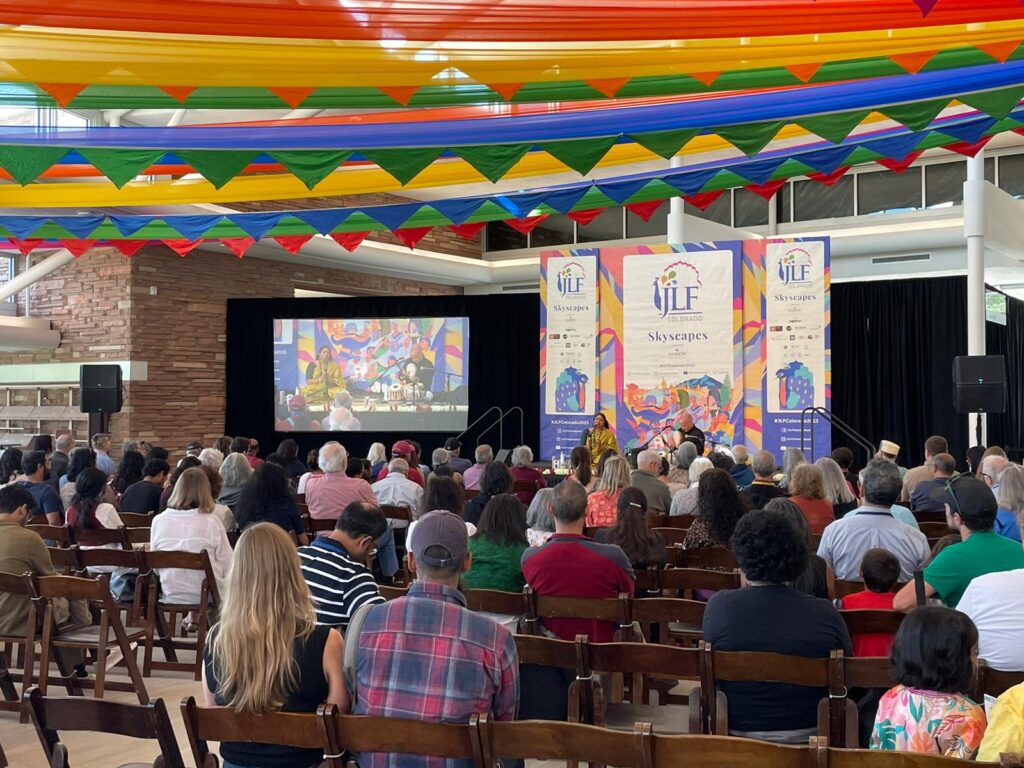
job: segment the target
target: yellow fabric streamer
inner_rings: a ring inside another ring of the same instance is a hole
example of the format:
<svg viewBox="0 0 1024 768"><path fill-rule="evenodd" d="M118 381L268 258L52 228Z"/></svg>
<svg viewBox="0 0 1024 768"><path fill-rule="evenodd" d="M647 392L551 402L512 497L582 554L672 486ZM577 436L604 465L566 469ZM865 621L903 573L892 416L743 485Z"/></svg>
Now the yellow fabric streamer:
<svg viewBox="0 0 1024 768"><path fill-rule="evenodd" d="M133 181L119 190L111 183L35 183L22 187L12 184L0 185L0 207L19 208L66 208L202 204L226 204L242 201L286 200L386 192L400 194L403 190L475 184L486 181L472 166L460 159L444 159L429 166L404 187L378 166L342 169L329 175L310 192L296 177L286 174L235 177L219 190L202 178L171 181ZM544 152L534 152L525 156L505 175L504 179L537 177L573 172ZM718 157L742 157L732 146L716 135L703 135L691 140L680 154L701 162ZM614 145L597 166L604 167L665 160L636 144ZM784 126L775 139L777 143L804 138L812 134L794 125ZM862 126L886 121L882 115L871 114L862 122ZM552 181L539 180L524 187Z"/></svg>
<svg viewBox="0 0 1024 768"><path fill-rule="evenodd" d="M810 35L794 35L696 40L540 44L441 42L295 40L271 38L130 33L30 27L0 27L0 80L45 83L77 83L123 85L305 87L328 86L414 86L443 82L465 82L450 74L438 80L433 77L454 67L480 83L513 83L588 80L645 76L718 73L743 69L789 66L881 56L909 56L962 47L990 45L1024 38L1024 20L977 24Z"/></svg>

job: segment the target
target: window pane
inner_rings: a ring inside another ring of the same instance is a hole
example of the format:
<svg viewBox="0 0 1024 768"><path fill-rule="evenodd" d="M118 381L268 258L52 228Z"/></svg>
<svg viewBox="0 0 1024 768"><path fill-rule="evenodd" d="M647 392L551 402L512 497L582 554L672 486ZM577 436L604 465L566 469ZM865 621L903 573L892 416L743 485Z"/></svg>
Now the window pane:
<svg viewBox="0 0 1024 768"><path fill-rule="evenodd" d="M621 206L607 209L595 219L587 225L579 225L577 229L577 242L581 243L598 241L619 240L623 238L623 219Z"/></svg>
<svg viewBox="0 0 1024 768"><path fill-rule="evenodd" d="M810 180L793 182L794 196L794 221L804 221L854 216L854 179L849 174L842 177L834 184L829 186Z"/></svg>
<svg viewBox="0 0 1024 768"><path fill-rule="evenodd" d="M626 217L626 238L632 238L662 236L667 235L667 220L670 207L669 201L664 201L655 211L648 222L644 222L640 217L627 210Z"/></svg>
<svg viewBox="0 0 1024 768"><path fill-rule="evenodd" d="M530 248L560 245L574 244L574 224L573 220L561 214L550 216L534 228L530 234Z"/></svg>
<svg viewBox="0 0 1024 768"><path fill-rule="evenodd" d="M489 222L486 228L486 251L500 251L527 248L527 236L520 233L503 222Z"/></svg>
<svg viewBox="0 0 1024 768"><path fill-rule="evenodd" d="M760 196L746 189L735 189L734 194L734 219L736 227L751 226L762 226L768 224L769 214L769 202ZM786 192L785 186L777 194L782 194Z"/></svg>
<svg viewBox="0 0 1024 768"><path fill-rule="evenodd" d="M1004 155L999 158L999 187L1014 197L1024 196L1024 155L1017 154L1013 155Z"/></svg>
<svg viewBox="0 0 1024 768"><path fill-rule="evenodd" d="M951 205L960 205L963 201L963 184L966 180L967 164L963 161L935 164L925 166L926 198L926 207L947 207Z"/></svg>
<svg viewBox="0 0 1024 768"><path fill-rule="evenodd" d="M991 183L996 184L995 159L991 157L986 158L984 165L985 169L984 172L985 180Z"/></svg>
<svg viewBox="0 0 1024 768"><path fill-rule="evenodd" d="M778 203L778 212L777 219L778 223L787 223L791 221L791 200L790 195L793 182L789 182L779 190L776 196Z"/></svg>
<svg viewBox="0 0 1024 768"><path fill-rule="evenodd" d="M859 174L858 187L858 211L860 215L884 212L893 212L917 209L921 208L921 167L913 167L900 174L890 171L870 172Z"/></svg>
<svg viewBox="0 0 1024 768"><path fill-rule="evenodd" d="M684 212L689 215L723 224L731 227L731 196L728 189L704 211L687 203L685 205Z"/></svg>

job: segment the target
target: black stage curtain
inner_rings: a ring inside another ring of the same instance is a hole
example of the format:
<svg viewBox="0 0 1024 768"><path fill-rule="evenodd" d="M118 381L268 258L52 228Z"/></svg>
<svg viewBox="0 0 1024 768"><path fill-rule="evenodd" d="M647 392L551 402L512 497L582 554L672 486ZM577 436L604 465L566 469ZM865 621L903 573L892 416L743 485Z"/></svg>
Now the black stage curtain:
<svg viewBox="0 0 1024 768"><path fill-rule="evenodd" d="M365 456L372 441L383 441L389 450L394 439L413 438L423 446L425 463L429 463L430 452L451 435L439 432L416 432L280 433L274 431L273 326L274 319L303 318L424 317L470 317L469 368L469 424L493 405L505 409L519 405L524 411L524 443L536 449L539 438L539 295L531 294L475 296L272 299L240 299L227 301L226 388L226 434L258 438L263 456L276 448L278 442L288 436L298 440L302 460L309 449L319 447L327 439L337 439L355 456ZM510 418L505 421L505 447L514 447L519 441L518 419ZM463 456L472 459L476 430L466 436ZM485 436L483 440L498 448L497 428Z"/></svg>
<svg viewBox="0 0 1024 768"><path fill-rule="evenodd" d="M954 356L966 354L966 277L934 278L833 284L831 296L832 318L832 411L875 444L885 438L901 444L900 464L907 467L918 466L923 459L923 445L928 436L939 433L949 440L951 451L964 468L968 439L968 416L954 412L952 366ZM1024 303L1008 298L1008 326L986 323L988 354L1006 354L1009 378L1010 412L989 417L989 443L1011 447L1023 445L1021 416L1024 412L1020 370L1024 362ZM850 446L860 467L865 454L837 430L833 430L833 446Z"/></svg>

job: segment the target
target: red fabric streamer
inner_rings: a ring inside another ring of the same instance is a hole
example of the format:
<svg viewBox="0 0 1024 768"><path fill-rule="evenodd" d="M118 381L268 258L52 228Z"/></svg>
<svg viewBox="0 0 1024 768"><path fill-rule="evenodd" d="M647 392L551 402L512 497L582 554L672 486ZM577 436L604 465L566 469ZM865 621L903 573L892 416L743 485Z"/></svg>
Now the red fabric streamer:
<svg viewBox="0 0 1024 768"><path fill-rule="evenodd" d="M353 253L371 232L362 232L331 233L330 237L346 250Z"/></svg>
<svg viewBox="0 0 1024 768"><path fill-rule="evenodd" d="M44 241L40 238L33 238L21 240L11 238L11 241L15 248L24 256L28 256L32 251L40 246Z"/></svg>
<svg viewBox="0 0 1024 768"><path fill-rule="evenodd" d="M923 153L923 151L912 152L902 159L886 158L879 158L876 163L896 173L904 173Z"/></svg>
<svg viewBox="0 0 1024 768"><path fill-rule="evenodd" d="M505 224L522 234L527 235L542 222L550 216L547 214L542 214L537 216L520 219L510 219L504 220Z"/></svg>
<svg viewBox="0 0 1024 768"><path fill-rule="evenodd" d="M789 179L781 179L772 181L759 185L747 185L743 187L766 200L770 200Z"/></svg>
<svg viewBox="0 0 1024 768"><path fill-rule="evenodd" d="M808 178L826 186L832 186L849 171L850 166L844 166L836 170L829 174L825 174L818 172L808 174Z"/></svg>
<svg viewBox="0 0 1024 768"><path fill-rule="evenodd" d="M664 200L653 200L651 201L626 204L624 207L645 222L649 222L655 212L664 202Z"/></svg>
<svg viewBox="0 0 1024 768"><path fill-rule="evenodd" d="M282 236L272 237L271 239L294 256L295 255L315 236L310 234L308 235L302 235Z"/></svg>
<svg viewBox="0 0 1024 768"><path fill-rule="evenodd" d="M989 135L972 144L960 142L946 146L943 148L968 157L975 157L994 137L994 135Z"/></svg>
<svg viewBox="0 0 1024 768"><path fill-rule="evenodd" d="M163 239L163 243L183 258L195 248L203 242L201 239L193 241L185 239Z"/></svg>
<svg viewBox="0 0 1024 768"><path fill-rule="evenodd" d="M604 212L607 208L592 209L566 213L568 217L582 226L588 225Z"/></svg>
<svg viewBox="0 0 1024 768"><path fill-rule="evenodd" d="M394 230L393 234L400 239L401 242L411 249L414 249L418 243L432 231L433 227L419 227L417 228L405 228Z"/></svg>
<svg viewBox="0 0 1024 768"><path fill-rule="evenodd" d="M449 229L461 238L468 240L473 240L483 229L488 222L477 222L475 223L467 223L459 225L449 225Z"/></svg>
<svg viewBox="0 0 1024 768"><path fill-rule="evenodd" d="M243 258L247 250L256 242L254 238L248 237L239 237L235 238L221 238L219 241L235 254L239 259Z"/></svg>
<svg viewBox="0 0 1024 768"><path fill-rule="evenodd" d="M705 210L719 198L723 195L726 190L716 190L692 195L684 195L684 200L700 210Z"/></svg>
<svg viewBox="0 0 1024 768"><path fill-rule="evenodd" d="M126 257L130 258L144 246L148 242L145 240L110 240L109 244L121 253Z"/></svg>
<svg viewBox="0 0 1024 768"><path fill-rule="evenodd" d="M61 247L69 251L76 258L78 258L89 250L95 247L98 241L93 240L62 239L58 241Z"/></svg>

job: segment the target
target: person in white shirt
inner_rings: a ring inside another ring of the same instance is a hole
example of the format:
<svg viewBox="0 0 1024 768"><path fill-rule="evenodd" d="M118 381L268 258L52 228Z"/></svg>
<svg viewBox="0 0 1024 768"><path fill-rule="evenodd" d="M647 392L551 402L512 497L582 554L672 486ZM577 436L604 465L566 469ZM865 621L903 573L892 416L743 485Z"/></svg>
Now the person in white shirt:
<svg viewBox="0 0 1024 768"><path fill-rule="evenodd" d="M971 581L957 605L957 610L969 616L978 629L979 637L978 658L985 660L989 666L999 670L1012 671L1024 670L1024 575L1024 568L986 574L976 577Z"/></svg>
<svg viewBox="0 0 1024 768"><path fill-rule="evenodd" d="M152 551L173 551L198 553L205 549L208 553L217 587L222 590L231 564L232 551L225 528L214 512L215 505L207 476L202 467L194 467L184 471L176 483L165 510L154 518L151 528L150 547ZM159 576L164 598L167 602L193 603L198 601L204 576L201 572L181 569L160 569ZM186 619L182 626L187 630L191 619Z"/></svg>
<svg viewBox="0 0 1024 768"><path fill-rule="evenodd" d="M407 478L409 464L405 459L395 458L389 463L386 477L376 482L372 487L379 504L384 505L405 507L410 510L411 516L415 519L419 517L419 507L423 489L416 483Z"/></svg>
<svg viewBox="0 0 1024 768"><path fill-rule="evenodd" d="M75 484L75 493L66 514L67 525L74 530L75 538L82 550L96 548L120 549L120 544L115 543L103 544L88 544L90 530L105 529L116 529L124 525L116 509L112 504L102 501L104 490L107 486L107 476L105 472L94 467L88 467L77 474ZM111 566L99 566L88 569L93 573L112 573L116 570Z"/></svg>

